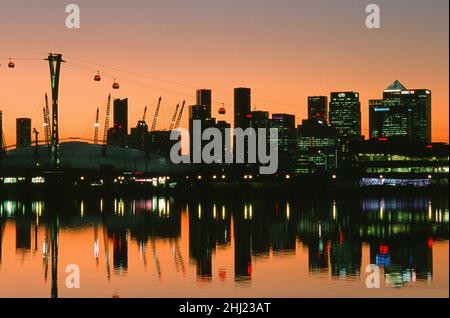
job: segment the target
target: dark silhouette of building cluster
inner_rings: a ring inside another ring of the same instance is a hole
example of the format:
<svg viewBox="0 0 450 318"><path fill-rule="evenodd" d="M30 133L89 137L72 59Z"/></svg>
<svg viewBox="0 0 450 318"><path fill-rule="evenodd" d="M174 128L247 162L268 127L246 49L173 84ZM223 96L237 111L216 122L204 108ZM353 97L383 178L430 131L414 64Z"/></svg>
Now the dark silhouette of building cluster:
<svg viewBox="0 0 450 318"><path fill-rule="evenodd" d="M252 100L250 88L241 87L234 90L234 129L239 128L245 130L252 127L257 135L260 128L267 129L267 150L270 142L278 142L278 174L306 175L310 174L325 173L337 178L336 174L343 170L363 166L365 175L377 177L390 172L405 173L413 173L423 176L436 173L445 173L448 169L448 145L431 143L431 91L427 89L408 90L399 81L394 81L383 93L383 99L369 101L369 141L361 134L361 105L359 93L351 91L333 92L328 96L309 96L307 102L308 118L296 127L295 115L282 113L274 113L270 116L268 111L251 109ZM176 141L170 140L171 130L150 132L145 120L139 121L128 136L128 100L116 99L114 103L114 126L108 131L108 144L122 145L162 154L167 157ZM201 89L196 92L196 104L189 106L189 125L190 139L189 148L193 149L195 135L193 121L201 122L201 132L210 127L218 128L222 133L222 158L220 167L222 171L226 165L225 152L231 151L235 160L238 151L244 151L244 157L248 159L248 138L244 149L227 149L237 142L228 129L232 124L212 117L212 91L208 89ZM257 173L252 164L236 165L228 165L229 169L238 166L238 171ZM278 128L278 140L270 140L268 128ZM196 156L191 150L190 157L191 163L201 163L201 153ZM426 157L432 157L437 154L441 157L430 166ZM422 168L413 166L414 161L420 161ZM201 149L210 141L201 140Z"/></svg>
<svg viewBox="0 0 450 318"><path fill-rule="evenodd" d="M240 128L244 131L249 130L259 140L258 135L262 129L266 131L266 154L271 143L278 143L278 169L276 175L288 179L292 176L320 174L336 180L357 173L365 177L381 179L392 178L401 178L438 179L448 179L448 144L431 142L431 91L427 89L406 89L399 81L394 81L383 93L383 98L369 101L369 137L367 141L361 131L361 105L359 93L351 91L331 92L329 96L310 96L307 100L308 117L297 127L295 115L282 113L269 114L268 110L251 110L252 100L251 89L243 87L234 89L234 130L228 129L233 126L226 121L220 120L212 116L212 91L208 89L199 89L196 93L196 103L188 107L189 117L190 149L189 162L193 169L197 168L214 173L226 173L237 176L242 174L251 175L251 179L258 176L257 168L264 164L258 162L249 164L249 136L245 136L243 149L236 147L236 135L232 132ZM115 99L113 105L113 125L107 132L107 144L142 150L147 154L157 154L169 158L171 150L178 140L171 140L171 135L177 113L178 107L169 130L155 130L159 104L151 129L145 120L145 115L130 131L128 125L128 99ZM211 141L201 139L201 135L207 128L216 128L220 130L222 138L222 154L220 160L207 167L202 160L202 154L192 151L196 139L200 139L200 151ZM32 145L31 130L31 119L19 118L17 122L17 147L28 147ZM270 128L276 128L279 133L275 140L269 133ZM194 122L202 124L200 132L194 131ZM239 155L243 155L246 163L238 163L236 159ZM219 112L222 116L226 109L222 107ZM226 158L228 153L233 158L231 162ZM3 118L0 111L0 125ZM4 138L2 133L1 141L4 145ZM182 111L178 113L180 121Z"/></svg>

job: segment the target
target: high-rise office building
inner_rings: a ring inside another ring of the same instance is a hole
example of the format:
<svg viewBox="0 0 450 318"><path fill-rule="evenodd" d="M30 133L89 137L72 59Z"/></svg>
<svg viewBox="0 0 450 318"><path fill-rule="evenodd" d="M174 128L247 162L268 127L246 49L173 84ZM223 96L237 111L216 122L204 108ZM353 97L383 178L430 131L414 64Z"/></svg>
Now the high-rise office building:
<svg viewBox="0 0 450 318"><path fill-rule="evenodd" d="M431 143L431 91L427 89L408 89L398 81L394 81L383 93L383 103L382 107L377 107L378 112L372 111L370 121L373 125L374 129L374 134L370 133L372 138L405 136L412 140Z"/></svg>
<svg viewBox="0 0 450 318"><path fill-rule="evenodd" d="M201 89L196 91L196 105L205 106L204 111L208 112L207 117L211 117L212 97L212 91L208 89Z"/></svg>
<svg viewBox="0 0 450 318"><path fill-rule="evenodd" d="M201 151L208 141L201 140L201 136L204 130L208 128L214 127L215 123L215 119L211 117L211 107L206 105L193 105L189 107L189 123L190 145L190 152L191 162L194 162L194 158L201 159L201 153L197 153L194 157L194 151ZM194 131L194 120L201 125L200 136L196 135ZM200 143L201 149L194 149L194 139L200 139Z"/></svg>
<svg viewBox="0 0 450 318"><path fill-rule="evenodd" d="M124 131L125 135L128 134L128 99L115 99L114 102L114 126L116 126Z"/></svg>
<svg viewBox="0 0 450 318"><path fill-rule="evenodd" d="M294 163L295 163L296 151L296 141L297 136L295 124L295 115L285 114L273 114L270 120L270 128L274 128L278 130L278 139L270 139L271 143L275 142L278 144L279 164L279 171L287 172L291 170Z"/></svg>
<svg viewBox="0 0 450 318"><path fill-rule="evenodd" d="M107 140L107 144L124 146L127 142L128 136L128 99L115 99L113 106L114 113L113 114L113 127L108 130Z"/></svg>
<svg viewBox="0 0 450 318"><path fill-rule="evenodd" d="M226 162L226 152L231 153L232 149L231 148L231 135L230 131L231 125L225 121L217 121L215 127L220 130L222 138L222 155L221 162L224 163Z"/></svg>
<svg viewBox="0 0 450 318"><path fill-rule="evenodd" d="M16 146L17 148L24 147L30 147L31 145L31 119L29 118L18 118L16 121Z"/></svg>
<svg viewBox="0 0 450 318"><path fill-rule="evenodd" d="M337 169L339 165L339 144L338 131L324 122L314 120L304 120L302 125L298 126L297 133L297 162L295 172L298 173L303 174L332 171Z"/></svg>
<svg viewBox="0 0 450 318"><path fill-rule="evenodd" d="M359 99L359 93L355 92L331 92L330 109L330 125L337 129L342 137L349 140L357 140L361 139L361 105Z"/></svg>
<svg viewBox="0 0 450 318"><path fill-rule="evenodd" d="M328 100L327 96L311 96L309 97L308 98L308 119L312 119L328 121Z"/></svg>
<svg viewBox="0 0 450 318"><path fill-rule="evenodd" d="M399 100L393 99L388 100L369 100L369 131L371 139L378 138L405 138L410 139L412 130L412 115L411 108L405 104L399 103Z"/></svg>
<svg viewBox="0 0 450 318"><path fill-rule="evenodd" d="M237 128L239 127L244 129L249 127L249 115L251 111L251 88L236 88L234 91L234 127Z"/></svg>

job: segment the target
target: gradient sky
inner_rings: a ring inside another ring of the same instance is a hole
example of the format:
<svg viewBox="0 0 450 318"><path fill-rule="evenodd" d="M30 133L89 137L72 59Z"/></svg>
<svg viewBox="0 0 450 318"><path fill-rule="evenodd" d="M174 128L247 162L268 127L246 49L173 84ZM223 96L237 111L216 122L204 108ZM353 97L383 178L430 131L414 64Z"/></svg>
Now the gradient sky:
<svg viewBox="0 0 450 318"><path fill-rule="evenodd" d="M142 115L145 105L150 106L147 121L151 121L157 98L163 95L163 106L158 128L168 128L176 104L184 99L191 105L195 102L195 88L212 88L215 116L232 122L233 87L250 86L253 91L253 105L256 109L296 114L298 124L306 115L306 100L308 95L329 95L330 91L351 90L360 92L363 116L363 134L368 135L368 100L381 97L384 89L397 78L408 88L427 88L433 91L433 140L448 142L449 92L449 0L326 0L221 0L166 0L162 1L71 0L6 0L0 2L0 58L34 58L30 60L17 60L17 67L12 70L5 67L9 60L0 60L0 108L3 112L7 144L15 144L15 117L32 117L34 127L42 131L43 94L50 91L48 64L40 60L49 52L62 52L67 63L62 68L60 95L60 134L62 138L75 137L92 138L96 107L100 107L102 130L108 92L115 97L129 97L129 127L135 126ZM76 2L81 7L81 30L72 30L65 28L65 5ZM381 29L371 31L365 27L365 6L374 2L381 6ZM228 115L220 117L216 111L222 102L227 105ZM103 82L95 83L92 78L98 68L103 74ZM112 91L111 86L114 76L122 84L121 90ZM187 127L187 115L181 124Z"/></svg>

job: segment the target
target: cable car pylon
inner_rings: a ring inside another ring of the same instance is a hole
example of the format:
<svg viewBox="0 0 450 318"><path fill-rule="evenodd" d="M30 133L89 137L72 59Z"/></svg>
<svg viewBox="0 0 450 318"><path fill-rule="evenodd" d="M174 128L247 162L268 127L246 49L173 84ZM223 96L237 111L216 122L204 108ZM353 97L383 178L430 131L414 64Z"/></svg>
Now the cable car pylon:
<svg viewBox="0 0 450 318"><path fill-rule="evenodd" d="M52 134L51 139L52 159L53 169L56 170L59 168L60 159L59 146L58 113L58 102L59 82L61 62L65 62L62 58L62 54L56 54L50 53L46 60L49 62L52 93L52 128L51 126Z"/></svg>

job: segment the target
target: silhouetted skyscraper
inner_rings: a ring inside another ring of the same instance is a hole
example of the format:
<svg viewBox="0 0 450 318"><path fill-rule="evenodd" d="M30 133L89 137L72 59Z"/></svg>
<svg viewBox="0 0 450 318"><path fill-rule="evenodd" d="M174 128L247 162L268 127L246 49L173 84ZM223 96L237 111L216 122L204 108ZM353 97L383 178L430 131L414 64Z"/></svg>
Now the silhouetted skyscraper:
<svg viewBox="0 0 450 318"><path fill-rule="evenodd" d="M225 121L218 121L215 126L215 127L221 131L222 137L222 163L225 163L226 159L225 154L227 152L231 153L232 149L231 148L231 135L229 130L231 127L231 125Z"/></svg>
<svg viewBox="0 0 450 318"><path fill-rule="evenodd" d="M296 136L297 134L295 124L295 115L285 114L273 114L269 124L270 128L274 128L278 129L278 138L275 140L270 139L270 142L274 142L278 143L279 165L279 170L286 172L290 170L295 161L296 155Z"/></svg>
<svg viewBox="0 0 450 318"><path fill-rule="evenodd" d="M361 107L359 99L359 93L355 92L331 92L330 109L330 125L338 130L343 138L356 140L361 139Z"/></svg>
<svg viewBox="0 0 450 318"><path fill-rule="evenodd" d="M196 150L201 151L202 147L209 142L200 139L202 134L205 129L215 126L215 119L211 117L211 107L206 105L193 105L189 107L189 122L190 144L190 153L191 161L194 162L194 140L201 140L200 143L201 148ZM201 125L200 136L196 136L194 129L194 121L198 121ZM201 159L201 153L197 153L197 158Z"/></svg>
<svg viewBox="0 0 450 318"><path fill-rule="evenodd" d="M212 91L208 89L201 89L196 91L196 105L205 106L204 111L208 112L207 117L211 117L212 97Z"/></svg>
<svg viewBox="0 0 450 318"><path fill-rule="evenodd" d="M24 147L30 147L31 145L31 119L29 118L18 118L16 121L16 146L17 148Z"/></svg>
<svg viewBox="0 0 450 318"><path fill-rule="evenodd" d="M235 128L239 127L244 129L249 127L249 120L248 116L251 111L251 88L236 88L234 91L234 126Z"/></svg>
<svg viewBox="0 0 450 318"><path fill-rule="evenodd" d="M127 143L128 131L128 99L114 99L114 113L113 115L114 123L113 127L108 130L107 139L107 143L113 145L118 145L123 146Z"/></svg>
<svg viewBox="0 0 450 318"><path fill-rule="evenodd" d="M118 128L123 129L125 135L128 134L128 99L115 99L114 102L114 126L118 126Z"/></svg>
<svg viewBox="0 0 450 318"><path fill-rule="evenodd" d="M328 100L327 96L311 96L309 97L308 98L308 119L312 119L328 121Z"/></svg>

